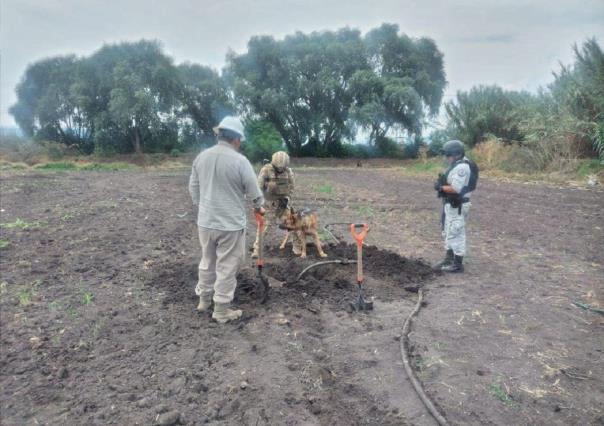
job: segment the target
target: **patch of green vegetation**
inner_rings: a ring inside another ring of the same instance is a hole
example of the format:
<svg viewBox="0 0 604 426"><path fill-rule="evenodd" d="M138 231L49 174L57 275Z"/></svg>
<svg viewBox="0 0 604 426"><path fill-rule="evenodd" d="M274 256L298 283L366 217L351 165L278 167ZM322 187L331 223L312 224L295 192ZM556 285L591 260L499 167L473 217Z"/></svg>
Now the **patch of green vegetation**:
<svg viewBox="0 0 604 426"><path fill-rule="evenodd" d="M501 385L498 383L494 382L490 385L489 389L490 393L495 396L499 400L507 405L513 405L515 402L511 397L507 391L503 389Z"/></svg>
<svg viewBox="0 0 604 426"><path fill-rule="evenodd" d="M71 219L75 217L75 215L70 213L65 213L67 214L62 215L61 218L62 221L66 221Z"/></svg>
<svg viewBox="0 0 604 426"><path fill-rule="evenodd" d="M0 250L8 248L8 247L10 244L11 243L7 240L0 239Z"/></svg>
<svg viewBox="0 0 604 426"><path fill-rule="evenodd" d="M442 160L430 159L424 161L416 161L403 169L414 173L428 173L435 174L444 169Z"/></svg>
<svg viewBox="0 0 604 426"><path fill-rule="evenodd" d="M362 206L358 206L356 210L361 216L368 217L372 216L374 213L374 208L368 205L360 205Z"/></svg>
<svg viewBox="0 0 604 426"><path fill-rule="evenodd" d="M75 170L77 169L77 165L75 163L71 162L55 162L53 163L47 163L36 165L34 167L35 169L48 170Z"/></svg>
<svg viewBox="0 0 604 426"><path fill-rule="evenodd" d="M82 292L82 299L81 301L83 305L88 305L92 303L94 298L94 296L92 292L83 290L85 291Z"/></svg>
<svg viewBox="0 0 604 426"><path fill-rule="evenodd" d="M1 162L0 160L0 171L9 170L23 170L28 168L29 167L25 164L21 163L16 163L2 160Z"/></svg>
<svg viewBox="0 0 604 426"><path fill-rule="evenodd" d="M17 218L14 222L8 223L4 223L1 225L9 229L16 228L23 230L40 227L40 223L38 222L34 222L30 223L26 222L19 218Z"/></svg>
<svg viewBox="0 0 604 426"><path fill-rule="evenodd" d="M60 302L55 300L56 301L49 302L48 305L49 310L53 311L57 311L61 309L61 305Z"/></svg>
<svg viewBox="0 0 604 426"><path fill-rule="evenodd" d="M581 163L576 172L579 177L584 178L592 174L597 174L602 171L604 171L604 163L597 159L592 159L590 160L586 160Z"/></svg>
<svg viewBox="0 0 604 426"><path fill-rule="evenodd" d="M22 307L26 307L32 304L33 303L31 299L32 299L35 294L34 290L31 288L23 288L25 289L21 289L18 293L19 305Z"/></svg>
<svg viewBox="0 0 604 426"><path fill-rule="evenodd" d="M0 281L0 295L3 295L7 293L8 289L8 284L6 281L2 281L1 283Z"/></svg>
<svg viewBox="0 0 604 426"><path fill-rule="evenodd" d="M316 192L328 194L330 194L333 192L333 188L331 184L322 184L324 185L320 185L314 188Z"/></svg>
<svg viewBox="0 0 604 426"><path fill-rule="evenodd" d="M110 171L129 170L133 169L137 167L132 164L124 162L95 163L89 163L84 165L80 167L80 170L91 171Z"/></svg>
<svg viewBox="0 0 604 426"><path fill-rule="evenodd" d="M73 319L77 318L79 314L77 310L74 307L70 306L66 309L66 311L67 315L72 319Z"/></svg>

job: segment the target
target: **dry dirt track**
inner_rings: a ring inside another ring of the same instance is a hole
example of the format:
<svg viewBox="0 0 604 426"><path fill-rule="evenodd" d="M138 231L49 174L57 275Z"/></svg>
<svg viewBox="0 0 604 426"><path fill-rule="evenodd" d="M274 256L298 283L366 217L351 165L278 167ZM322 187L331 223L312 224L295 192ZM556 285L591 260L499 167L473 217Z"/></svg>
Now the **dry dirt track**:
<svg viewBox="0 0 604 426"><path fill-rule="evenodd" d="M197 257L193 212L186 191L186 172L77 173L11 175L2 177L2 223L41 222L29 229L3 227L1 238L11 243L1 253L1 424L151 424L177 417L182 424L404 424L433 425L415 396L400 366L398 334L417 297L377 270L369 272L368 285L376 300L376 310L368 315L349 314L342 306L354 290L346 282L351 267L317 272L309 286L276 290L267 306L242 305L247 314L240 324L221 327L196 314L193 294ZM467 274L416 280L427 290L427 305L421 311L411 334L414 366L427 391L452 424L602 424L604 394L602 317L571 305L572 300L601 304L604 276L604 192L506 183L483 180L475 197L470 222ZM298 168L298 205L318 208L322 223L367 219L373 227L368 242L406 257L436 261L441 255L437 205L429 180L405 177L393 169L350 169ZM298 270L306 263L275 253L272 263ZM321 286L338 275L337 285Z"/></svg>

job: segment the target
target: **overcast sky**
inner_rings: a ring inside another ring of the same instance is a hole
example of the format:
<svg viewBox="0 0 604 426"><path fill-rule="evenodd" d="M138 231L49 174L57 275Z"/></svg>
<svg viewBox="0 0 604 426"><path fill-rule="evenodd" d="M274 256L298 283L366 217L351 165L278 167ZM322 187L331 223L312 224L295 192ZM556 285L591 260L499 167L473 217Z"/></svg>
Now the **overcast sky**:
<svg viewBox="0 0 604 426"><path fill-rule="evenodd" d="M16 100L14 90L29 63L48 56L71 53L89 55L104 43L145 38L161 40L166 51L177 62L190 61L222 68L227 49L243 52L250 37L259 34L268 34L280 37L295 31L333 30L346 26L357 28L365 32L385 22L398 24L402 32L412 36L425 36L433 38L445 56L445 68L449 84L444 100L450 99L459 90L465 90L477 84L498 84L505 88L532 90L551 81L551 71L557 69L559 60L569 64L572 60L572 44L594 36L604 45L604 0L499 0L495 1L477 0L221 0L0 0L1 98L0 126L15 125L7 110Z"/></svg>

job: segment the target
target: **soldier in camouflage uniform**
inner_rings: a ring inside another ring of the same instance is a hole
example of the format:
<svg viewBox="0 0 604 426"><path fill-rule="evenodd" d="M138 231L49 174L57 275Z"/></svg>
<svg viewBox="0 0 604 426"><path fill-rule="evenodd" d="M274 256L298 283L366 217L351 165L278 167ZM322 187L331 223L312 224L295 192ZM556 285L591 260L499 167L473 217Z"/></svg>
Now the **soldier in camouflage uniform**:
<svg viewBox="0 0 604 426"><path fill-rule="evenodd" d="M279 151L273 154L271 162L263 166L258 175L258 184L262 191L266 200L265 207L266 208L264 233L268 229L270 225L278 225L282 223L290 202L290 197L294 189L294 176L293 172L289 166L289 157L287 153L283 151ZM301 242L298 236L294 234L293 249L294 254L299 255L301 252ZM252 256L257 258L259 236L257 230L257 235Z"/></svg>

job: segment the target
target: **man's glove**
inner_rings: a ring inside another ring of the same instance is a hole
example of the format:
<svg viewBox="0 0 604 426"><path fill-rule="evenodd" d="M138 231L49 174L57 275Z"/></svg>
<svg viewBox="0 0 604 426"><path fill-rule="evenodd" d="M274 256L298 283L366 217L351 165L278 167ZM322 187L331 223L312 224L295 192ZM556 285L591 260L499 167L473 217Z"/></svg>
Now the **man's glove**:
<svg viewBox="0 0 604 426"><path fill-rule="evenodd" d="M440 192L442 188L442 184L441 184L440 180L437 180L434 184L434 190Z"/></svg>

